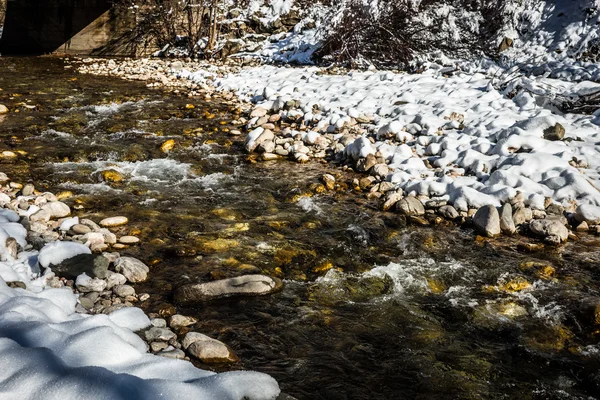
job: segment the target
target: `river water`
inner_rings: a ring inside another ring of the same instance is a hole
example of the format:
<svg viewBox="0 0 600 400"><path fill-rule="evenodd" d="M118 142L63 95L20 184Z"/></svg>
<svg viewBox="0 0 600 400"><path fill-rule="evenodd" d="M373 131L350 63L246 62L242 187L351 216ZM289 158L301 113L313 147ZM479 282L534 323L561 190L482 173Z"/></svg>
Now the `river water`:
<svg viewBox="0 0 600 400"><path fill-rule="evenodd" d="M152 298L141 306L148 312L165 311L172 303L172 290L179 285L251 273L264 273L285 279L284 291L270 296L221 300L186 308L176 307L179 313L200 318L194 329L231 345L242 361L238 364L217 369L254 369L274 375L285 392L299 399L567 399L600 397L600 307L597 320L594 306L600 303L599 240L588 235L561 248L543 248L525 253L518 237L479 241L471 230L445 225L431 227L409 226L395 214L379 212L376 204L349 190L319 193L315 186L323 172L332 171L342 183L356 177L317 163L297 164L286 161L254 163L244 154L241 140L229 134L239 113L236 105L215 97L208 102L112 78L79 75L59 58L0 58L0 102L12 110L0 123L1 149L19 153L16 158L2 157L1 170L19 182L33 181L39 190L70 191L74 194L67 200L77 215L97 218L126 214L131 224L117 230L118 234L136 233L143 243L120 252L140 258L152 266L149 281L136 286L137 293L148 292ZM173 138L175 145L167 154L160 150L161 144Z"/></svg>

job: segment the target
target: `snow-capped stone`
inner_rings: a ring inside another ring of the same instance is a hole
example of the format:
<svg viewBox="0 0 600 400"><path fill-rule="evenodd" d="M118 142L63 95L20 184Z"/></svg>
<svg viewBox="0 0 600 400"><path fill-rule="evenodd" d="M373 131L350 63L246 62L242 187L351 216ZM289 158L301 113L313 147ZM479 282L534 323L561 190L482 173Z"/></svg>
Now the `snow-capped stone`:
<svg viewBox="0 0 600 400"><path fill-rule="evenodd" d="M600 224L600 207L588 204L584 204L577 207L576 212L576 217L577 221L582 222L584 221L588 223L588 225L595 225Z"/></svg>

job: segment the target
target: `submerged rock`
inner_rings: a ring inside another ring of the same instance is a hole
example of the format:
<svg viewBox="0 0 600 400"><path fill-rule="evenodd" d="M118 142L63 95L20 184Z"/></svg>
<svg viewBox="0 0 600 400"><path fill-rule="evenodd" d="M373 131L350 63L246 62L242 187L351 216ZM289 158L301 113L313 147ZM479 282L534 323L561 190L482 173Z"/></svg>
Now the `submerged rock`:
<svg viewBox="0 0 600 400"><path fill-rule="evenodd" d="M258 274L256 275L248 275L203 283L185 285L177 289L174 296L176 301L182 303L188 303L206 301L218 298L236 296L248 296L265 295L273 293L280 290L283 286L282 281L277 278Z"/></svg>

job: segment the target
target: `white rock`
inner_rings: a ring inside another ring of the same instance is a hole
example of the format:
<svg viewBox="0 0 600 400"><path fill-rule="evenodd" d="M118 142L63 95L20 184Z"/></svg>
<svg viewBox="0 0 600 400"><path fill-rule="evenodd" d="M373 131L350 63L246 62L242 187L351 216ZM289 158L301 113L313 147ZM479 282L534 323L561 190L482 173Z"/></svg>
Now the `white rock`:
<svg viewBox="0 0 600 400"><path fill-rule="evenodd" d="M128 223L129 221L127 217L123 216L114 216L116 217L112 217L106 218L100 221L100 226L107 227L115 227L124 225Z"/></svg>
<svg viewBox="0 0 600 400"><path fill-rule="evenodd" d="M115 262L115 267L116 271L122 273L127 279L129 281L134 283L144 281L146 280L149 269L144 263L137 259L132 257L121 257Z"/></svg>

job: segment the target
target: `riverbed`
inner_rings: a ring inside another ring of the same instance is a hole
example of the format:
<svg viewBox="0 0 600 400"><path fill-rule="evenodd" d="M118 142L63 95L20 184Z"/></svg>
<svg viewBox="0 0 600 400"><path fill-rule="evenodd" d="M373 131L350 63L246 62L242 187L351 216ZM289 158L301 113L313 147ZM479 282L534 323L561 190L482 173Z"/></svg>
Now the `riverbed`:
<svg viewBox="0 0 600 400"><path fill-rule="evenodd" d="M73 193L66 201L78 216L95 217L126 215L131 222L118 233L136 233L143 242L119 253L140 258L151 266L150 279L135 288L152 296L141 305L149 313L165 313L175 305L177 312L200 319L194 329L225 342L236 352L241 362L217 369L253 369L276 377L283 391L299 399L525 398L540 399L593 398L600 392L600 324L598 260L598 238L589 234L560 247L520 247L530 240L517 238L479 239L472 230L447 223L435 226L410 225L396 214L380 212L378 204L351 190L353 174L323 163L298 164L286 161L256 162L243 151L243 137L230 134L240 128L241 104L215 96L209 101L114 78L78 74L58 57L0 59L0 102L12 110L0 123L2 149L15 155L2 157L2 170L15 180L33 182L38 190ZM284 279L284 291L270 296L219 300L194 307L180 307L172 302L173 289L183 284L259 272ZM336 191L323 191L318 182L324 173L333 173L341 184Z"/></svg>

